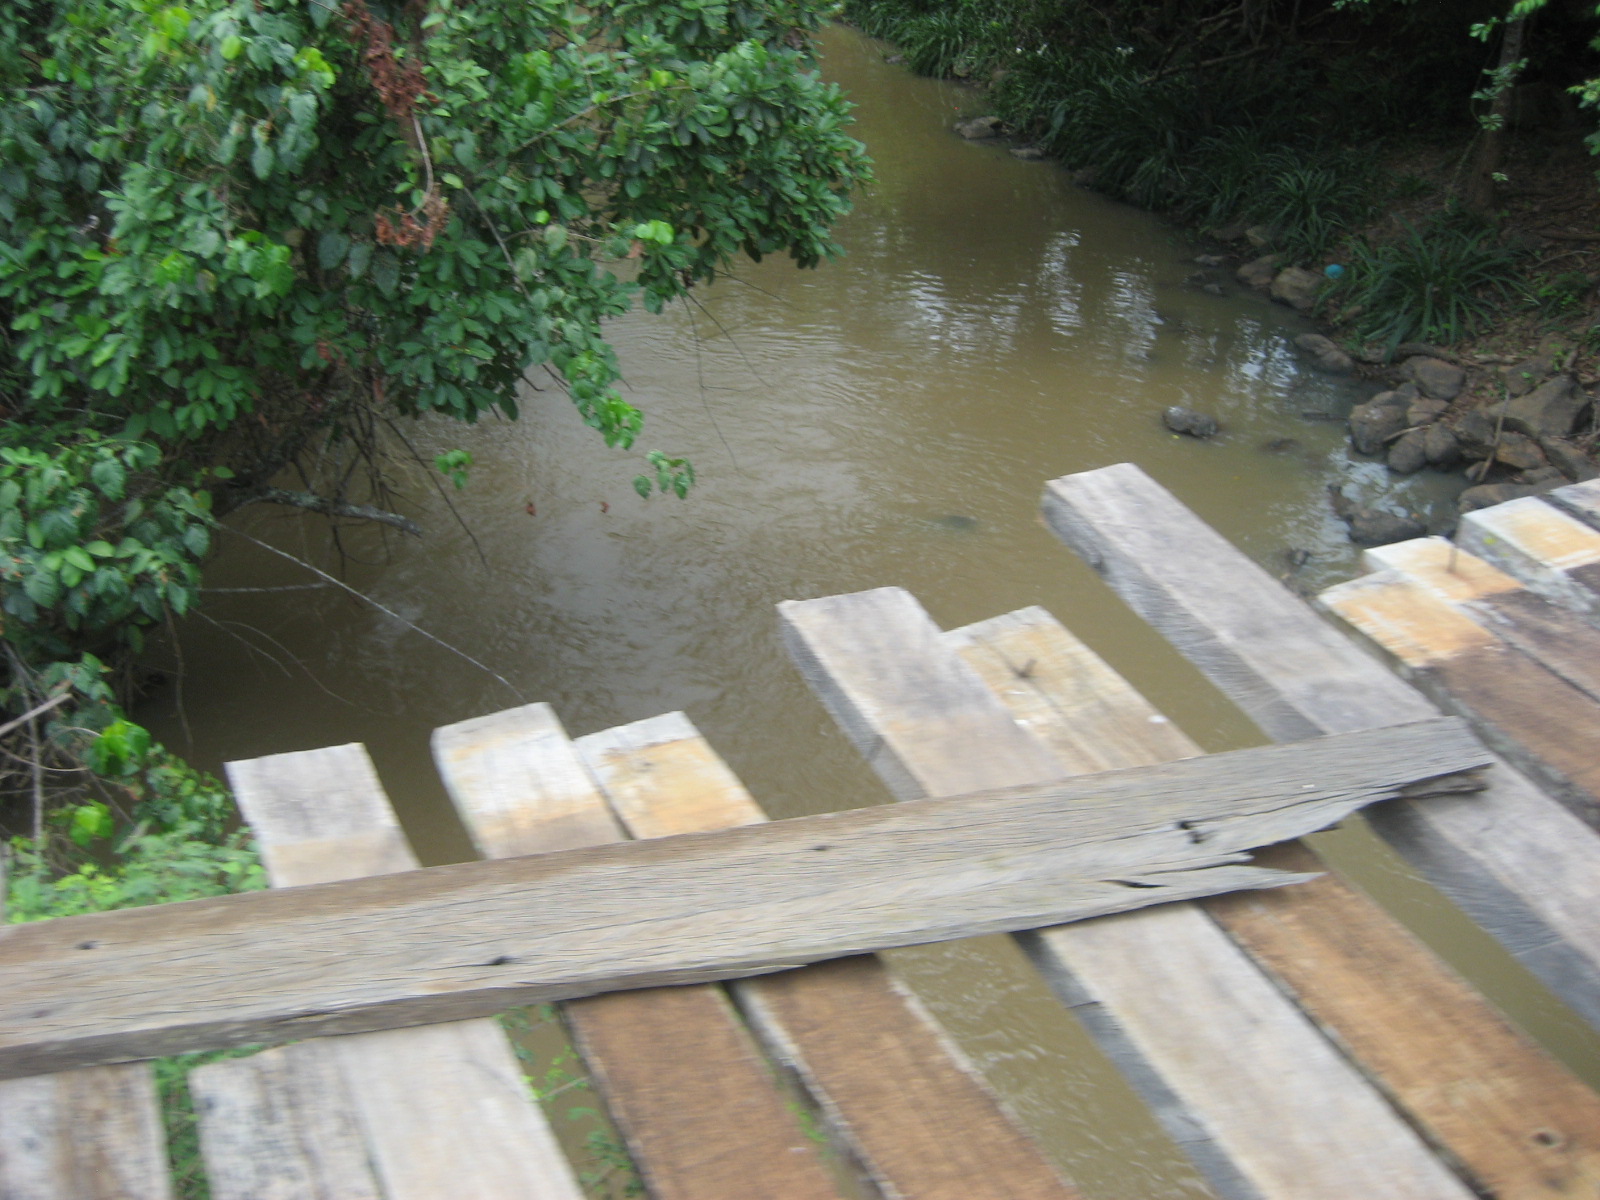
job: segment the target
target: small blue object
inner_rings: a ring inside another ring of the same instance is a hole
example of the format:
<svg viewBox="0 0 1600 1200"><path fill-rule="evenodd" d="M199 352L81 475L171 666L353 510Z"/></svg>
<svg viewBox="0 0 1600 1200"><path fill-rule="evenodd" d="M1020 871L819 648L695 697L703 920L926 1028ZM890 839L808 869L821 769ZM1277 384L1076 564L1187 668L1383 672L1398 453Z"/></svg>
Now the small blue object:
<svg viewBox="0 0 1600 1200"><path fill-rule="evenodd" d="M1330 264L1324 268L1324 275L1330 279L1337 279L1345 273L1345 268L1339 264Z"/></svg>

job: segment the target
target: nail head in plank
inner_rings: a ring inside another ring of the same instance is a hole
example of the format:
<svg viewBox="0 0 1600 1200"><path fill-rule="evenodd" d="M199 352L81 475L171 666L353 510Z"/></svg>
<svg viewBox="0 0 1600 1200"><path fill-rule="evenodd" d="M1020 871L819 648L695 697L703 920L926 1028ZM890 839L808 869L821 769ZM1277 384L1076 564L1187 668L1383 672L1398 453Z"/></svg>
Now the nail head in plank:
<svg viewBox="0 0 1600 1200"><path fill-rule="evenodd" d="M1411 782L1471 769L1485 756L1453 718L1360 734L1359 756L1341 738L1245 751L1010 791L835 813L736 829L202 900L11 927L0 941L0 964L13 987L0 998L0 1074L25 1074L170 1051L437 1022L581 994L753 974L846 954L1050 924L1245 886L1277 885L1293 879L1237 864L1239 851L1321 828ZM1197 823L1208 835L1197 842L1175 821Z"/></svg>
<svg viewBox="0 0 1600 1200"><path fill-rule="evenodd" d="M1046 487L1045 519L1057 536L1086 559L1131 606L1249 713L1269 736L1284 742L1318 731L1366 729L1436 711L1419 693L1331 628L1137 467L1124 464L1060 478ZM1396 802L1369 815L1373 827L1568 1004L1600 1028L1600 846L1584 824L1503 762L1492 773L1489 792L1477 799L1433 798L1424 803Z"/></svg>
<svg viewBox="0 0 1600 1200"><path fill-rule="evenodd" d="M1211 898L1203 906L1382 1086L1434 1142L1454 1154L1491 1195L1554 1199L1591 1192L1600 1180L1600 1098L1519 1031L1392 917L1336 875L1325 874L1297 888ZM1050 615L1035 607L947 635L1014 713L1071 765L1103 770L1200 752L1194 744ZM1301 846L1282 846L1257 855L1274 866L1305 872L1325 870L1316 856ZM1039 664L1023 679L1007 667L1027 657Z"/></svg>
<svg viewBox="0 0 1600 1200"><path fill-rule="evenodd" d="M1171 906L1029 934L1026 940L1049 980L1071 976L1065 999L1097 1003L1092 1027L1138 1085L1160 1081L1151 1098L1159 1114L1171 1118L1173 1106L1210 1136L1187 1146L1218 1189L1228 1195L1337 1200L1355 1194L1426 1198L1469 1195L1377 1094L1222 932L1192 904ZM973 670L961 662L914 599L896 588L780 605L789 644L830 707L845 712L851 734L931 790L947 786L946 776L995 787L1040 773L1068 774L1071 766L1019 728ZM988 747L1013 744L1027 738L1033 750L1021 763ZM1356 1144L1364 1149L1359 1159L1340 1151ZM914 721L920 726L914 739L903 732Z"/></svg>
<svg viewBox="0 0 1600 1200"><path fill-rule="evenodd" d="M795 1069L884 1194L931 1200L1067 1200L1079 1194L1066 1186L1036 1145L1020 1132L968 1063L915 1000L898 987L877 957L855 957L733 984L740 1003L771 1046ZM633 832L682 833L763 821L765 816L741 783L682 713L676 713L580 739L578 745Z"/></svg>
<svg viewBox="0 0 1600 1200"><path fill-rule="evenodd" d="M713 984L618 993L565 1004L565 1017L652 1194L660 1200L711 1200L773 1195L795 1200L835 1200L838 1192L780 1095L722 990ZM445 727L433 733L434 754L449 792L479 848L491 859L617 841L625 836L553 710L547 704L534 704Z"/></svg>
<svg viewBox="0 0 1600 1200"><path fill-rule="evenodd" d="M220 1108L212 1120L202 1116L202 1139L208 1158L243 1148L245 1140L225 1127L228 1114L260 1121L264 1138L316 1146L307 1155L317 1170L333 1167L357 1173L338 1179L334 1194L373 1186L387 1200L420 1200L464 1192L487 1200L535 1195L578 1200L582 1193L528 1087L504 1033L493 1020L484 1019L409 1030L374 1032L302 1043L283 1059L319 1080L333 1074L343 1080L343 1090L297 1087L293 1106L267 1092L276 1076L241 1062L213 1064L210 1087L242 1097L257 1096L258 1107ZM242 810L253 826L275 886L284 887L408 871L417 866L364 748L350 745L228 764L228 772ZM346 1103L351 1108L363 1151L359 1164L348 1153ZM218 1166L218 1174L263 1171L260 1166ZM233 1084L225 1078L231 1070L257 1079Z"/></svg>
<svg viewBox="0 0 1600 1200"><path fill-rule="evenodd" d="M172 1191L158 1098L149 1063L86 1068L0 1083L0 1195L7 1200L170 1200Z"/></svg>

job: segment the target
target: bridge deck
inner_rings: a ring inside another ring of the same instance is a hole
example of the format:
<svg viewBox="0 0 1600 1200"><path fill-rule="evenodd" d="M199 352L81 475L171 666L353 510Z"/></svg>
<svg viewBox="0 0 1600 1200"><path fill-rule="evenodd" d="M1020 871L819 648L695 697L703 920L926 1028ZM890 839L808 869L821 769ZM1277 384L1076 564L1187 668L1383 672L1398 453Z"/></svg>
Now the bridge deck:
<svg viewBox="0 0 1600 1200"><path fill-rule="evenodd" d="M1591 1196L1600 1192L1600 1098L1397 920L1302 843L1266 851L1267 865L1325 872L1315 883L1195 901L941 948L1058 1002L1044 1035L1071 1049L1079 1107L1067 1136L1043 1135L942 1027L885 956L856 957L728 983L621 992L562 1005L562 1016L652 1197L1007 1200L1128 1194L1107 1163L1148 1163L1183 1194L1262 1200ZM1503 758L1486 793L1387 802L1370 824L1589 1024L1600 1027L1600 840L1595 828L1600 679L1592 657L1600 543L1590 485L1472 515L1456 549L1435 539L1372 552L1369 576L1329 590L1322 603L1394 662L1406 683L1232 549L1135 468L1121 466L1054 481L1045 492L1046 521L1277 741L1393 724L1448 710L1469 717ZM211 1194L220 1200L319 1197L578 1197L586 1193L498 1025L480 1020L302 1041L191 1073ZM1047 613L1034 608L942 632L906 592L884 590L781 605L783 635L804 676L898 800L958 793L1195 756L1193 743ZM433 751L448 789L484 857L503 857L760 822L761 808L681 713L570 740L549 706L535 705L438 730ZM19 1200L161 1200L171 1194L149 1065L127 1063L0 1083L0 1195ZM363 750L342 746L233 764L229 773L278 886L405 870L415 864Z"/></svg>

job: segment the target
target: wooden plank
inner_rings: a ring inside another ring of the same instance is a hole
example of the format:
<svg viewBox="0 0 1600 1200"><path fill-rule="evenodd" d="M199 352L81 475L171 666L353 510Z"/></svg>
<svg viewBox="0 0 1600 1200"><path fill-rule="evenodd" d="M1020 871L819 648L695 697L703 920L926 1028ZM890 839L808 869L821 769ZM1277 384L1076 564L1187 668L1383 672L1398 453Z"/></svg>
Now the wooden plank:
<svg viewBox="0 0 1600 1200"><path fill-rule="evenodd" d="M488 1019L301 1042L276 1053L213 1064L192 1074L203 1149L216 1200L262 1200L266 1197L382 1197L386 1200L420 1200L447 1195L510 1199L534 1196L579 1200L581 1190L532 1098L504 1032ZM254 829L274 886L288 888L341 879L412 871L416 865L366 753L357 745L231 763L227 769L241 808Z"/></svg>
<svg viewBox="0 0 1600 1200"><path fill-rule="evenodd" d="M644 1182L655 1200L743 1200L754 1195L795 1200L837 1200L839 1190L780 1093L723 990L715 984L618 993L564 1004L564 1018L596 1080ZM625 836L550 706L537 703L442 728L433 733L434 756L452 798L479 850L492 859L619 841Z"/></svg>
<svg viewBox="0 0 1600 1200"><path fill-rule="evenodd" d="M171 1200L171 1182L159 1099L150 1064L124 1064L0 1082L0 1196L20 1200ZM0 853L0 928L4 925L7 890L6 856Z"/></svg>
<svg viewBox="0 0 1600 1200"><path fill-rule="evenodd" d="M1438 1198L1469 1195L1373 1088L1210 920L1194 905L1171 906L1029 934L1024 944L1067 1004L1088 1004L1085 1021L1184 1143L1223 1195L1322 1200L1360 1195ZM952 786L991 785L1067 773L1071 767L1015 722L973 670L958 658L917 603L899 588L780 605L786 642L807 678L903 800Z"/></svg>
<svg viewBox="0 0 1600 1200"><path fill-rule="evenodd" d="M796 1072L875 1185L886 1196L913 1196L922 1200L1067 1200L1080 1194L1063 1183L1039 1147L1020 1132L968 1063L914 998L898 986L878 958L865 955L733 984L739 1004L763 1035L763 1040ZM757 823L766 818L739 781L680 712L582 738L577 744L630 829L638 836L661 836Z"/></svg>
<svg viewBox="0 0 1600 1200"><path fill-rule="evenodd" d="M1044 515L1051 529L1091 564L1128 603L1247 711L1270 737L1282 741L1335 730L1357 730L1415 718L1436 710L1420 694L1338 633L1140 470L1126 464L1057 479L1045 490ZM1498 765L1483 798L1398 802L1369 814L1374 828L1571 1007L1600 1028L1600 844L1577 818L1507 765Z"/></svg>
<svg viewBox="0 0 1600 1200"><path fill-rule="evenodd" d="M1577 613L1590 622L1600 624L1600 532L1539 498L1527 497L1464 514L1456 536L1462 547L1524 582L1532 590Z"/></svg>
<svg viewBox="0 0 1600 1200"><path fill-rule="evenodd" d="M1600 701L1600 630L1581 619L1578 615L1525 587L1522 582L1442 538L1423 538L1367 550L1363 559L1369 570L1395 572L1423 588L1567 682L1591 700Z"/></svg>
<svg viewBox="0 0 1600 1200"><path fill-rule="evenodd" d="M1337 738L1248 750L1056 783L683 836L209 899L10 927L0 939L0 968L13 986L0 999L0 1076L36 1073L188 1048L271 1041L447 1020L604 991L747 975L885 948L1058 923L1246 886L1272 886L1295 878L1238 864L1244 849L1302 835L1420 781L1471 769L1486 757L1458 720L1440 720L1364 734L1358 745Z"/></svg>
<svg viewBox="0 0 1600 1200"><path fill-rule="evenodd" d="M1325 874L1301 887L1206 900L1206 911L1345 1049L1427 1136L1464 1166L1477 1186L1489 1196L1554 1199L1594 1193L1600 1184L1600 1098L1520 1032L1385 911L1335 875ZM1085 770L1111 769L1201 752L1180 731L1042 609L1028 609L951 633L952 642L1013 714L1070 765ZM1326 869L1309 850L1284 846L1264 852L1272 864L1306 872Z"/></svg>
<svg viewBox="0 0 1600 1200"><path fill-rule="evenodd" d="M1584 821L1600 829L1600 705L1431 592L1396 572L1382 571L1326 589L1318 601L1391 657L1403 674L1445 709L1465 716L1492 747L1536 779Z"/></svg>
<svg viewBox="0 0 1600 1200"><path fill-rule="evenodd" d="M170 1200L172 1193L158 1098L149 1063L88 1068L0 1083L0 1195L7 1200Z"/></svg>
<svg viewBox="0 0 1600 1200"><path fill-rule="evenodd" d="M1600 480L1588 480L1564 486L1544 495L1548 502L1577 518L1596 530L1600 530Z"/></svg>

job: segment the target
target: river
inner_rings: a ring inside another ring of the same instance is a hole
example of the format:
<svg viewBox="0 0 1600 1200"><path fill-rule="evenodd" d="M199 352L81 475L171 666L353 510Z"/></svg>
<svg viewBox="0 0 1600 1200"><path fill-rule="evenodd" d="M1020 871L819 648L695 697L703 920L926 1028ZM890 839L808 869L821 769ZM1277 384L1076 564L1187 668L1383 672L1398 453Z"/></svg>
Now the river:
<svg viewBox="0 0 1600 1200"><path fill-rule="evenodd" d="M399 463L407 510L427 531L419 541L370 528L345 530L336 554L326 522L259 506L239 514L236 528L337 572L389 614L335 589L232 591L316 583L308 573L238 537L223 537L203 609L158 656L177 675L139 713L170 744L212 770L227 760L353 741L365 742L413 840L429 864L472 856L427 757L432 728L528 700L550 701L574 735L682 708L776 818L882 801L887 797L806 689L778 644L776 602L894 584L909 589L946 628L1036 603L1051 610L1210 750L1262 741L1255 729L1040 527L1035 512L1046 479L1115 462L1135 461L1267 568L1311 589L1356 573L1355 554L1326 500L1329 484L1426 511L1449 502L1451 482L1427 475L1396 487L1379 465L1351 459L1339 417L1363 391L1305 367L1290 341L1307 323L1229 280L1221 298L1194 287L1196 245L1158 220L1073 186L1060 168L959 139L949 126L979 101L966 87L913 78L883 61L883 48L843 28L825 34L825 71L858 102L858 132L877 162L878 181L837 232L848 256L809 273L780 260L748 265L660 318L632 315L614 325L630 398L647 413L641 447L689 455L700 477L689 499L639 499L630 486L639 457L605 449L556 390L526 396L521 420L415 429L424 457L458 446L475 457L464 491ZM1096 1069L1076 1027L1013 961L988 942L970 949L906 952L895 960L1048 1147L1097 1196L1144 1200L1205 1195L1198 1178L1131 1102L1110 1097L1092 1114L1076 1104ZM1574 1036L1567 1019L1441 904L1384 862L1355 832L1334 845L1415 908L1417 921L1505 994L1521 1019L1556 1045ZM1206 443L1169 433L1159 415L1174 403L1216 414L1225 432ZM413 623L462 651L457 654L415 633Z"/></svg>

